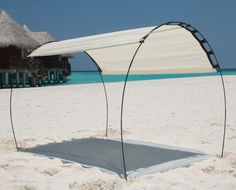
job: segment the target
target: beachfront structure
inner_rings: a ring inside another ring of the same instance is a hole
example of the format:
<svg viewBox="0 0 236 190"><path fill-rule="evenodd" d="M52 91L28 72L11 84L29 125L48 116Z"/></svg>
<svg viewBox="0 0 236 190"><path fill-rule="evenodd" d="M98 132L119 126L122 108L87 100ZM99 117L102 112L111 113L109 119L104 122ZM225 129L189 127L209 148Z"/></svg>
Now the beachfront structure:
<svg viewBox="0 0 236 190"><path fill-rule="evenodd" d="M60 54L70 54L80 52L85 52L94 62L100 72L105 73L112 73L125 74L126 76L123 88L121 102L120 114L121 145L119 151L121 155L119 160L113 164L110 168L119 167L123 167L122 175L126 180L133 169L141 173L148 173L149 165L145 172L142 168L146 168L146 163L142 166L136 167L132 167L132 163L136 163L136 159L140 156L146 159L145 155L147 152L143 150L151 146L150 145L137 153L131 160L127 151L133 151L133 148L128 149L129 144L123 143L123 111L127 80L130 73L146 74L155 73L187 73L220 72L224 95L224 102L225 106L224 113L223 140L221 154L223 157L226 127L226 97L222 73L214 52L209 44L199 31L190 25L183 22L169 22L161 25L110 33L55 42L43 45L31 53L29 57L50 56ZM78 156L77 162L87 165L94 164L94 166L106 168L107 166L102 166L94 162L90 162L87 154L85 159L79 157L78 150L73 148L80 146L80 142L72 142L73 149L68 152L67 142L55 145L55 150L52 148L49 153L48 147L40 147L36 152L52 157L57 157L59 152L61 153L60 158L75 161L74 155ZM106 136L108 127L108 101L106 95L106 106L107 109ZM159 167L153 163L154 167L151 167L151 173ZM100 143L102 155L103 146L110 141ZM102 160L108 164L107 159L103 157ZM100 142L93 142L94 147ZM105 83L104 86L105 96L106 94ZM152 163L153 160L145 160ZM117 158L117 154L113 157L110 158ZM168 155L166 161L171 157ZM157 155L154 160L158 160ZM108 150L115 151L112 148Z"/></svg>
<svg viewBox="0 0 236 190"><path fill-rule="evenodd" d="M16 87L35 86L40 86L46 80L55 83L62 81L66 81L66 77L70 74L70 65L68 61L68 57L63 58L59 55L55 56L51 56L54 58L47 59L47 62L41 59L34 58L34 59L27 57L30 52L44 43L54 41L54 38L45 32L26 32L25 28L21 26L10 16L4 11L1 11L0 14L0 88Z"/></svg>
<svg viewBox="0 0 236 190"><path fill-rule="evenodd" d="M41 45L51 42L55 41L56 39L47 32L32 32L28 26L27 25L23 25L23 28L30 37L36 41Z"/></svg>
<svg viewBox="0 0 236 190"><path fill-rule="evenodd" d="M41 63L44 68L45 72L46 80L47 78L48 83L52 83L62 81L66 81L68 76L71 74L71 67L69 62L69 58L73 57L70 55L54 55L52 56L37 57L33 58L35 59ZM28 26L24 25L23 27L24 29L30 37L36 41L41 45L55 41L55 38L50 35L49 33L45 32L32 32L29 28Z"/></svg>
<svg viewBox="0 0 236 190"><path fill-rule="evenodd" d="M26 76L29 72L27 61L27 57L28 53L40 45L37 42L27 35L20 25L15 22L5 11L1 11L0 14L0 87L8 87L13 84L13 80L15 77L17 87L20 84L20 80L23 80L22 85L25 85ZM36 70L32 69L31 72L36 72Z"/></svg>

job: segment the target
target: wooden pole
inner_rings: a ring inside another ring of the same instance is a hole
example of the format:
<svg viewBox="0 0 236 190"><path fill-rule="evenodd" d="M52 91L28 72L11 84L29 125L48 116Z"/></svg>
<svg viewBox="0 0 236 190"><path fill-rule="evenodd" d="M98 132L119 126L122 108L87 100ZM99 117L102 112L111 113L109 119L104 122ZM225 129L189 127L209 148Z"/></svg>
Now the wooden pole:
<svg viewBox="0 0 236 190"><path fill-rule="evenodd" d="M16 73L16 87L19 87L20 78L19 74L21 73L17 72Z"/></svg>
<svg viewBox="0 0 236 190"><path fill-rule="evenodd" d="M49 69L47 72L47 76L48 84L50 84L51 78L51 73Z"/></svg>
<svg viewBox="0 0 236 190"><path fill-rule="evenodd" d="M7 71L5 74L5 87L9 87L9 73Z"/></svg>
<svg viewBox="0 0 236 190"><path fill-rule="evenodd" d="M33 78L32 73L29 73L29 79L30 87L33 87Z"/></svg>
<svg viewBox="0 0 236 190"><path fill-rule="evenodd" d="M36 78L34 77L32 77L33 81L33 87L37 86L36 85Z"/></svg>
<svg viewBox="0 0 236 190"><path fill-rule="evenodd" d="M0 73L0 88L4 87L3 86L3 73Z"/></svg>
<svg viewBox="0 0 236 190"><path fill-rule="evenodd" d="M42 86L42 80L40 78L38 81L38 85L39 87Z"/></svg>
<svg viewBox="0 0 236 190"><path fill-rule="evenodd" d="M60 81L59 74L60 76L60 71L61 70L57 69L57 83L61 82Z"/></svg>
<svg viewBox="0 0 236 190"><path fill-rule="evenodd" d="M56 72L57 76L57 83L60 82L59 73L60 72L58 68L57 70L57 74Z"/></svg>
<svg viewBox="0 0 236 190"><path fill-rule="evenodd" d="M25 87L26 81L25 82L26 79L25 74L25 70L22 74L22 87Z"/></svg>
<svg viewBox="0 0 236 190"><path fill-rule="evenodd" d="M10 73L9 76L9 82L11 87L13 87L13 73Z"/></svg>
<svg viewBox="0 0 236 190"><path fill-rule="evenodd" d="M56 83L56 69L54 69L54 83Z"/></svg>

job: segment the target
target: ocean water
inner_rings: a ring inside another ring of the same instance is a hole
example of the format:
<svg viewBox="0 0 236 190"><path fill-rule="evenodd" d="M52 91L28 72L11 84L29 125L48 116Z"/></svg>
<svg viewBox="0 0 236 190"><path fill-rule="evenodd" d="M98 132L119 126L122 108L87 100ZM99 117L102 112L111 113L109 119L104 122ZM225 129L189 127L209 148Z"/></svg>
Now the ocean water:
<svg viewBox="0 0 236 190"><path fill-rule="evenodd" d="M129 81L151 80L156 80L172 78L182 78L195 77L210 76L214 76L221 75L218 73L190 73L188 74L160 74L140 75L129 75L128 80ZM71 76L68 77L68 81L63 85L80 84L99 83L101 83L102 82L98 72L72 72ZM112 75L106 74L108 75L103 75L104 81L107 82L123 82L125 79L125 75ZM223 71L223 75L236 75L236 71L235 70L233 71Z"/></svg>

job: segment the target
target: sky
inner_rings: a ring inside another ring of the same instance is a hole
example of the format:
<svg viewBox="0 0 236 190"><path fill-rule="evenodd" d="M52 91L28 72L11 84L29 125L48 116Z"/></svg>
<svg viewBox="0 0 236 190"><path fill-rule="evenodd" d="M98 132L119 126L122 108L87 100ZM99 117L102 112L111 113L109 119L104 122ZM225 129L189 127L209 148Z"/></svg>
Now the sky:
<svg viewBox="0 0 236 190"><path fill-rule="evenodd" d="M66 39L122 30L148 26L152 26L159 25L168 21L183 21L190 24L199 30L206 38L212 47L217 57L222 68L236 68L236 63L235 59L236 51L236 0L147 0L37 0L0 0L0 9L5 10L21 25L25 24L33 31L47 31L58 40ZM95 70L94 66L87 56L83 54L78 54L71 61L73 70Z"/></svg>

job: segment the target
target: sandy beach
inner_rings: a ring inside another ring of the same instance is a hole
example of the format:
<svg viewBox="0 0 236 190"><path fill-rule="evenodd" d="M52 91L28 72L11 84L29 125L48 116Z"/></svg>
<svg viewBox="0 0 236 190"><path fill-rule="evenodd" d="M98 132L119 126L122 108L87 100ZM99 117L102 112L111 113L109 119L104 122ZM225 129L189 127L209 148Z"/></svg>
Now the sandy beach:
<svg viewBox="0 0 236 190"><path fill-rule="evenodd" d="M9 89L0 89L0 108L1 112L0 117L0 189L23 189L27 190L46 189L78 189L82 190L115 189L129 190L140 189L157 190L186 189L204 189L231 190L236 189L236 95L236 76L224 76L227 94L227 109L228 113L225 152L224 158L220 158L223 130L224 103L221 82L219 76L139 81L127 83L127 91L125 99L124 116L124 138L180 147L202 151L209 155L208 159L194 163L187 167L181 167L164 172L145 175L127 182L123 179L95 168L84 168L78 163L66 163L58 159L51 159L30 154L16 151L11 130L9 111ZM91 137L105 138L106 109L102 84L84 84L82 85L75 85L19 89L14 89L13 96L13 116L17 140L20 147L27 148L54 142ZM109 128L108 139L120 138L120 107L122 88L123 83L107 83L107 87L109 103Z"/></svg>

